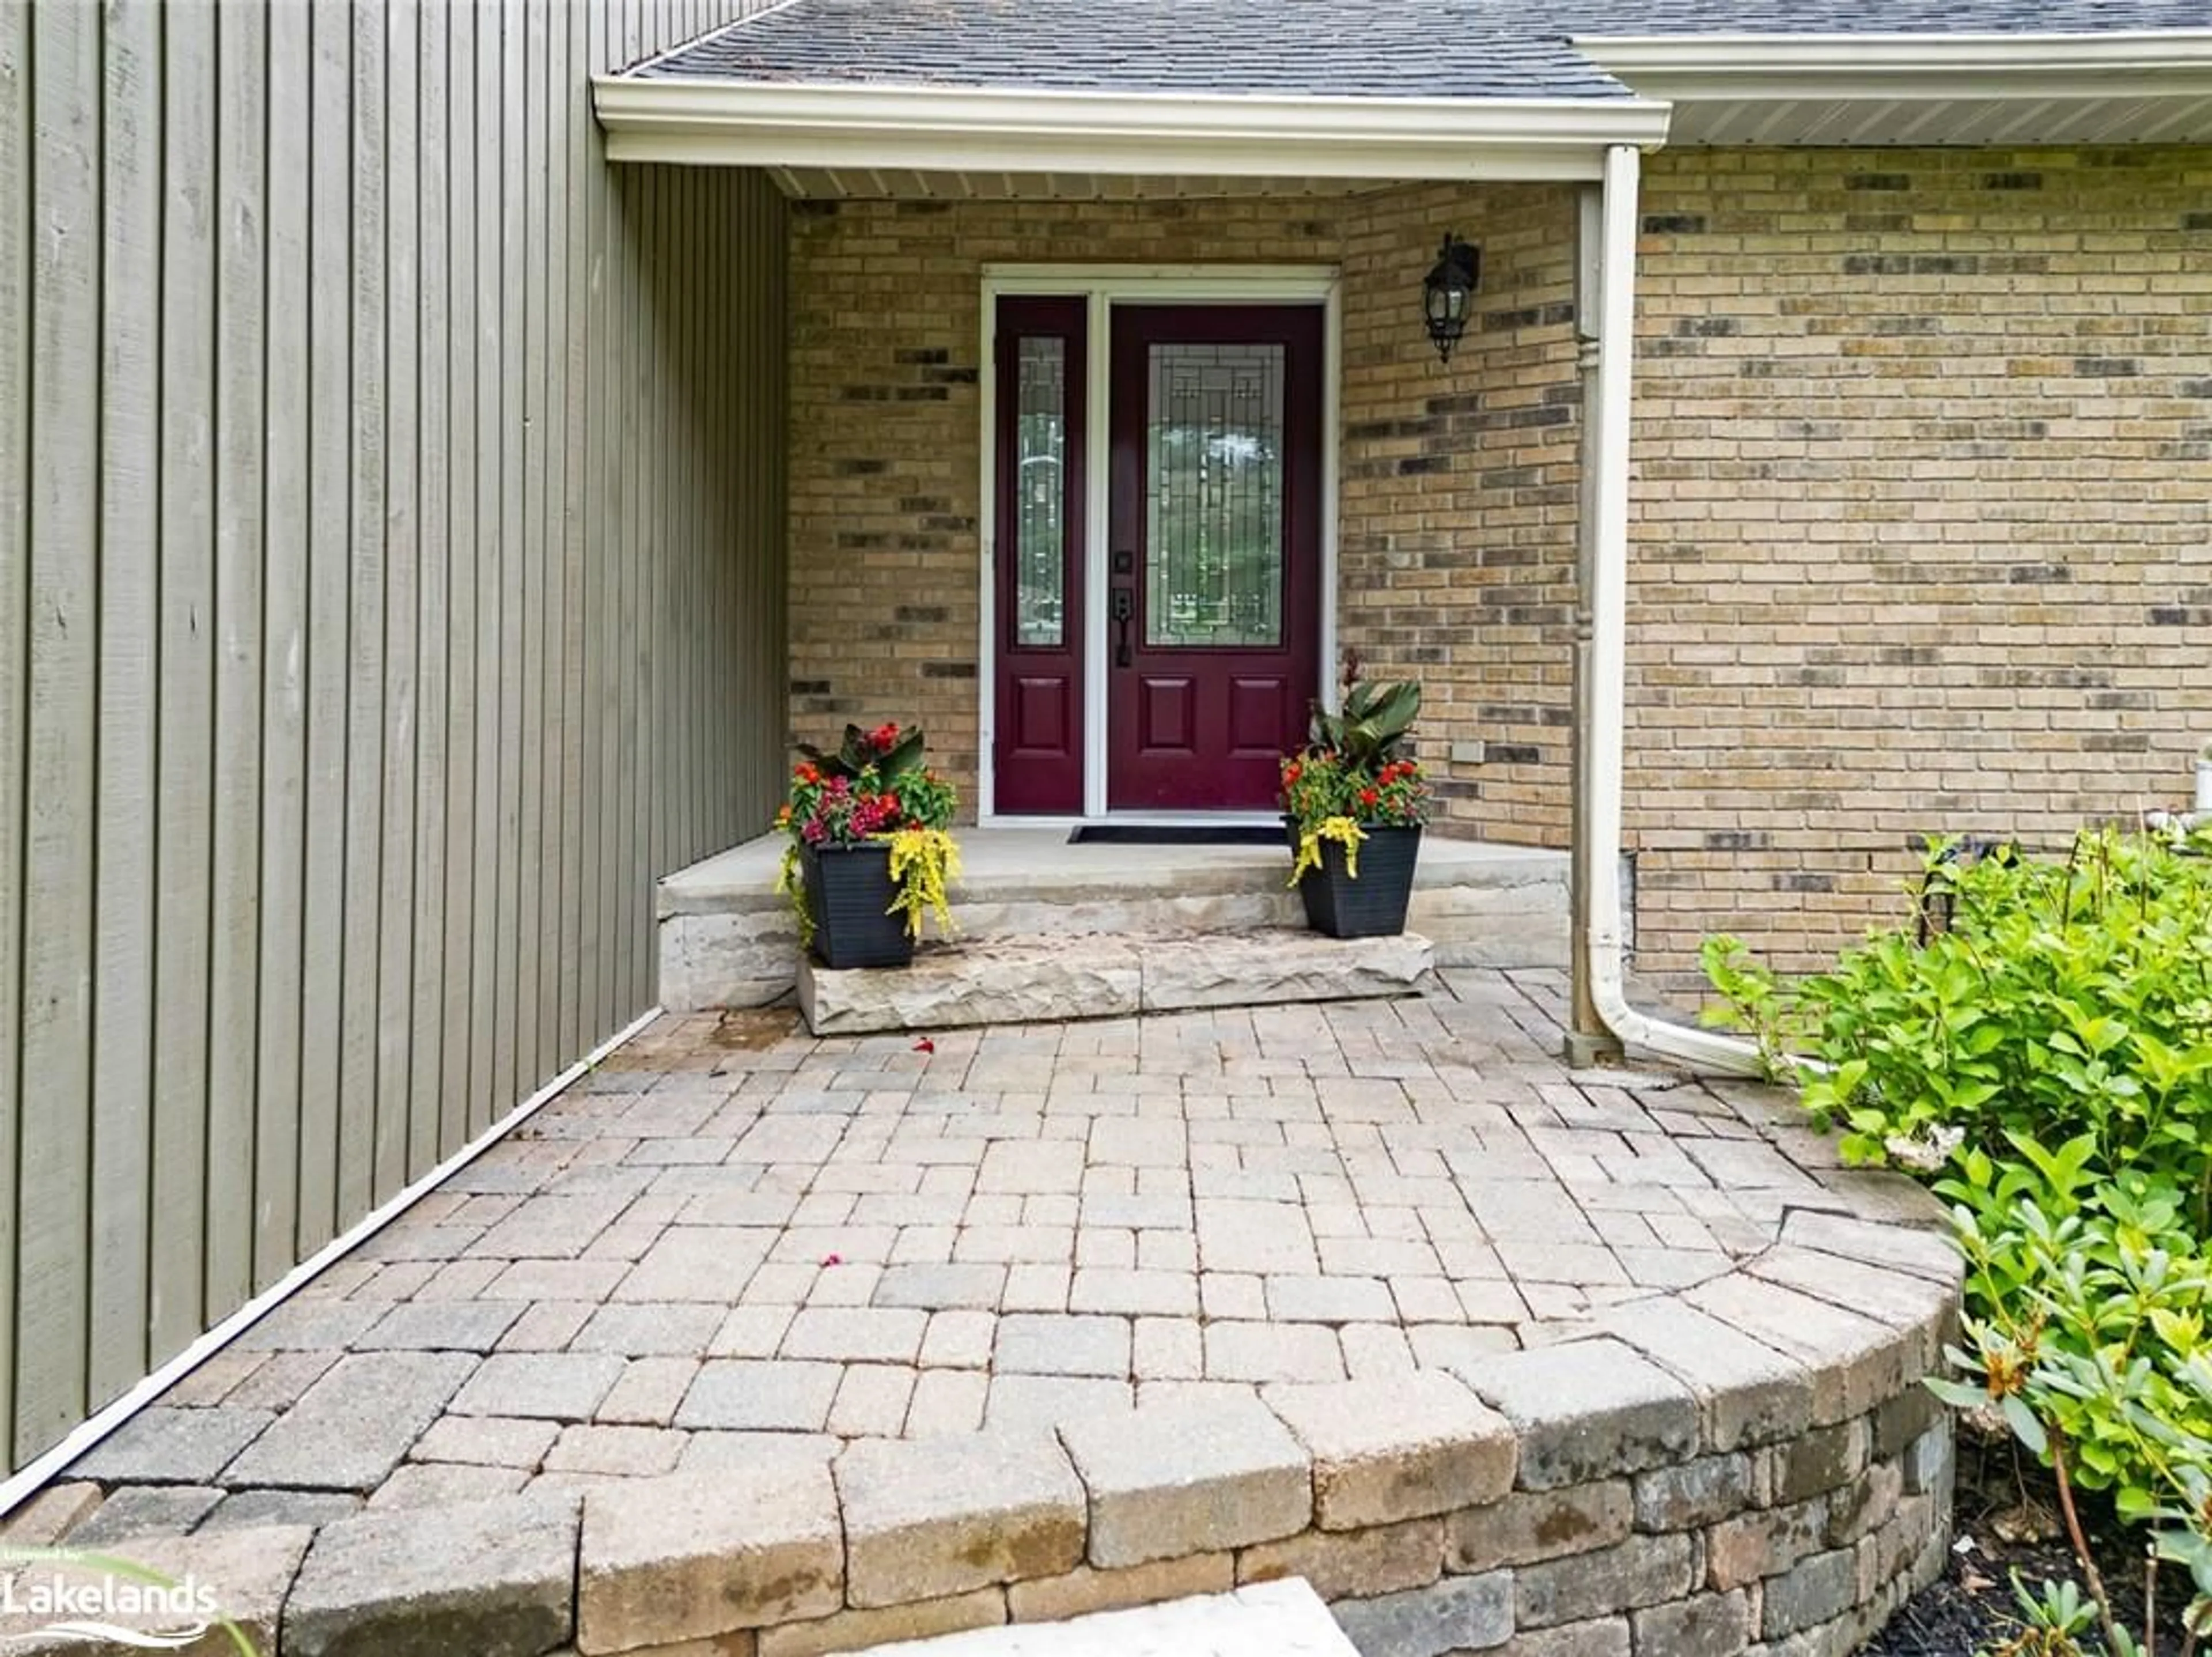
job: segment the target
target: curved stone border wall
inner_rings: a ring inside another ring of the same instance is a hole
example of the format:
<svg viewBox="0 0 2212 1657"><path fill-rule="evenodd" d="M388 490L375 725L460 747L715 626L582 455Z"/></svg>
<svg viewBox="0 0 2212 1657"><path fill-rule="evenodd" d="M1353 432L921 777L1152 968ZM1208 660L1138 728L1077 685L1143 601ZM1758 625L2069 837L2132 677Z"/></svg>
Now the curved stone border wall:
<svg viewBox="0 0 2212 1657"><path fill-rule="evenodd" d="M562 1494L139 1544L135 1556L224 1586L231 1614L283 1657L652 1653L657 1657L805 1657L1004 1622L1047 1620L1295 1575L1312 1581L1366 1657L1424 1657L1493 1648L1528 1657L1844 1654L1940 1567L1948 1532L1951 1423L1922 1386L1954 1323L1957 1265L1941 1238L1908 1227L1800 1209L1788 1216L1778 1244L1734 1271L1681 1292L1613 1307L1557 1344L1401 1377L1166 1399L1033 1436L862 1441L829 1465L801 1459ZM1920 1196L1870 1180L1866 1196Z"/></svg>

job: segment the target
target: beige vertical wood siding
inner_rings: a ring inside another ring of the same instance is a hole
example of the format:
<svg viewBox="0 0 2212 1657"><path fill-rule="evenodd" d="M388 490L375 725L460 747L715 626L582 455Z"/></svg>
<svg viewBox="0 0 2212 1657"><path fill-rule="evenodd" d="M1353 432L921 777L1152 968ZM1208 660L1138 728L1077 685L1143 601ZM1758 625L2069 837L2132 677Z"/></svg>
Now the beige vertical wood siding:
<svg viewBox="0 0 2212 1657"><path fill-rule="evenodd" d="M586 80L758 7L759 0L514 0L475 5L407 0L115 0L103 5L0 5L0 1465L19 1466L652 1002L653 877L758 829L775 803L783 714L784 211L764 179L741 172L608 168Z"/></svg>

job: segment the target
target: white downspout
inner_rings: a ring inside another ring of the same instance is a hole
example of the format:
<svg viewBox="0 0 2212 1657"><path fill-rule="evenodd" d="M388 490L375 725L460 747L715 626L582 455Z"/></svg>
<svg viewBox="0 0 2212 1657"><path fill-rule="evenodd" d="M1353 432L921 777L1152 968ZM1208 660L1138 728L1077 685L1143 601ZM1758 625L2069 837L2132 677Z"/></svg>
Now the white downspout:
<svg viewBox="0 0 2212 1657"><path fill-rule="evenodd" d="M1756 1049L1748 1042L1644 1014L1630 1006L1626 996L1620 873L1625 754L1626 646L1635 262L1638 222L1639 149L1625 144L1608 148L1604 164L1597 271L1600 310L1595 407L1588 411L1595 478L1592 500L1589 683L1583 701L1587 726L1582 734L1583 824L1589 840L1588 929L1583 940L1591 1000L1601 1019L1623 1042L1706 1069L1754 1075L1760 1069Z"/></svg>

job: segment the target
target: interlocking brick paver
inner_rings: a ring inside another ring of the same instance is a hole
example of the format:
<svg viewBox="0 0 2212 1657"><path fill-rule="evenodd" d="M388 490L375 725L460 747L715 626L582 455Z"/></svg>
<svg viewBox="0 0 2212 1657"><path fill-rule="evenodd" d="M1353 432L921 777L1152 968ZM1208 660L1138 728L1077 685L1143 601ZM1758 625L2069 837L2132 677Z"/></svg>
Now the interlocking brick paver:
<svg viewBox="0 0 2212 1657"><path fill-rule="evenodd" d="M1012 1374L1124 1377L1130 1372L1131 1327L1126 1318L1011 1313L1000 1320L993 1364L999 1373Z"/></svg>
<svg viewBox="0 0 2212 1657"><path fill-rule="evenodd" d="M1085 1494L1065 1452L1049 1433L989 1435L933 1444L862 1444L844 1453L835 1469L843 1508L848 1601L855 1606L878 1606L945 1597L992 1584L1061 1574L1081 1561L1085 1537Z"/></svg>
<svg viewBox="0 0 2212 1657"><path fill-rule="evenodd" d="M702 1302L643 1302L607 1305L598 1309L568 1343L574 1351L617 1354L623 1356L694 1355L704 1353L726 1316L720 1307Z"/></svg>
<svg viewBox="0 0 2212 1657"><path fill-rule="evenodd" d="M596 1421L621 1424L665 1426L671 1422L700 1367L698 1361L684 1357L645 1357L629 1361L621 1375L594 1412Z"/></svg>
<svg viewBox="0 0 2212 1657"><path fill-rule="evenodd" d="M1090 1562L1112 1568L1273 1540L1304 1529L1312 1514L1311 1473L1307 1456L1278 1418L1254 1397L1146 1407L1131 1418L1093 1417L1063 1425L1060 1435L1090 1495Z"/></svg>
<svg viewBox="0 0 2212 1657"><path fill-rule="evenodd" d="M483 1362L450 1405L455 1414L520 1416L567 1421L587 1421L624 1370L622 1358L607 1353L566 1353L562 1354L496 1354Z"/></svg>
<svg viewBox="0 0 2212 1657"><path fill-rule="evenodd" d="M904 1430L908 1438L923 1438L963 1435L981 1429L993 1384L989 1376L979 1369L972 1371L925 1369L921 1373L910 1400Z"/></svg>
<svg viewBox="0 0 2212 1657"><path fill-rule="evenodd" d="M981 1193L1074 1193L1081 1191L1085 1148L1080 1142L1000 1140L990 1143L979 1172L975 1189Z"/></svg>
<svg viewBox="0 0 2212 1657"><path fill-rule="evenodd" d="M829 1614L843 1603L843 1556L836 1495L826 1465L817 1472L781 1468L685 1474L592 1492L586 1497L576 1598L577 1649L597 1654Z"/></svg>
<svg viewBox="0 0 2212 1657"><path fill-rule="evenodd" d="M991 1378L984 1416L984 1424L991 1429L1015 1429L1057 1427L1067 1422L1122 1414L1134 1404L1134 1388L1127 1381L1066 1376L999 1374Z"/></svg>
<svg viewBox="0 0 2212 1657"><path fill-rule="evenodd" d="M356 1350L388 1349L453 1350L482 1353L490 1352L523 1311L514 1302L471 1301L410 1302L395 1307L353 1343Z"/></svg>
<svg viewBox="0 0 2212 1657"><path fill-rule="evenodd" d="M990 1365L998 1321L994 1314L981 1310L955 1310L940 1311L931 1316L921 1348L920 1365L926 1368L983 1368Z"/></svg>
<svg viewBox="0 0 2212 1657"><path fill-rule="evenodd" d="M392 1309L392 1302L380 1301L304 1299L277 1307L237 1337L235 1349L248 1351L282 1351L341 1349L359 1339Z"/></svg>
<svg viewBox="0 0 2212 1657"><path fill-rule="evenodd" d="M630 1198L627 1191L612 1191L583 1195L533 1194L507 1217L470 1244L468 1252L482 1257L510 1259L531 1258L573 1258L620 1215Z"/></svg>
<svg viewBox="0 0 2212 1657"><path fill-rule="evenodd" d="M1390 1319L1395 1316L1395 1303L1389 1288L1379 1280L1363 1277L1322 1276L1277 1276L1265 1279L1265 1295L1270 1317L1281 1321L1338 1324Z"/></svg>
<svg viewBox="0 0 2212 1657"><path fill-rule="evenodd" d="M1187 1166L1188 1145L1185 1129L1182 1122L1101 1118L1094 1121L1089 1133L1087 1159L1092 1164L1179 1168Z"/></svg>
<svg viewBox="0 0 2212 1657"><path fill-rule="evenodd" d="M1006 1312L1057 1312L1066 1310L1073 1276L1069 1268L1063 1265L1021 1264L1009 1269L1000 1303Z"/></svg>
<svg viewBox="0 0 2212 1657"><path fill-rule="evenodd" d="M1312 1235L1302 1207L1292 1202L1266 1202L1230 1198L1200 1198L1195 1203L1200 1258L1207 1272L1259 1273L1310 1273L1319 1267Z"/></svg>
<svg viewBox="0 0 2212 1657"><path fill-rule="evenodd" d="M564 1302L588 1307L604 1301L633 1269L630 1263L619 1260L520 1260L507 1265L487 1283L470 1292L484 1297L534 1303ZM491 1267L496 1262L471 1262L471 1265Z"/></svg>
<svg viewBox="0 0 2212 1657"><path fill-rule="evenodd" d="M1334 1331L1317 1325L1270 1323L1219 1322L1207 1325L1204 1331L1205 1371L1208 1380L1253 1383L1282 1381L1329 1381L1345 1379L1342 1349Z"/></svg>
<svg viewBox="0 0 2212 1657"><path fill-rule="evenodd" d="M208 1484L275 1419L266 1411L231 1407L194 1410L158 1407L143 1412L70 1467L70 1477L114 1483Z"/></svg>
<svg viewBox="0 0 2212 1657"><path fill-rule="evenodd" d="M566 1427L543 1463L545 1471L609 1473L634 1477L650 1477L675 1471L690 1435L647 1426L585 1424Z"/></svg>
<svg viewBox="0 0 2212 1657"><path fill-rule="evenodd" d="M872 1298L874 1305L937 1310L950 1308L994 1309L999 1305L1009 1275L1004 1264L971 1263L893 1265L886 1269L876 1284Z"/></svg>
<svg viewBox="0 0 2212 1657"><path fill-rule="evenodd" d="M840 1438L896 1438L901 1435L918 1372L909 1368L884 1364L854 1364L846 1368L827 1422L828 1431Z"/></svg>
<svg viewBox="0 0 2212 1657"><path fill-rule="evenodd" d="M798 1313L787 1332L780 1351L783 1357L797 1359L828 1359L842 1362L911 1362L919 1353L928 1315L917 1308L808 1307Z"/></svg>
<svg viewBox="0 0 2212 1657"><path fill-rule="evenodd" d="M461 1354L392 1352L354 1355L344 1358L319 1377L284 1415L224 1471L222 1482L234 1488L263 1484L307 1489L370 1490L387 1477L410 1445L441 1414L479 1364L474 1356Z"/></svg>
<svg viewBox="0 0 2212 1657"><path fill-rule="evenodd" d="M1426 1000L1360 1008L1239 1010L1075 1026L945 1033L929 1055L900 1038L699 1049L704 1022L670 1021L471 1168L180 1386L155 1421L209 1441L159 1470L113 1465L163 1500L289 1520L302 1500L385 1513L496 1497L621 1491L678 1470L726 1500L731 1477L823 1477L837 1455L896 1463L901 1447L1020 1429L1088 1447L1092 1559L1033 1581L957 1533L977 1504L957 1479L884 1532L926 1532L925 1546L854 1568L893 1587L804 1600L826 1614L763 1636L763 1657L793 1657L868 1633L918 1583L963 1617L1066 1615L1154 1592L1228 1588L1237 1573L1311 1569L1337 1593L1364 1595L1362 1627L1376 1641L1490 1637L1502 1572L1540 1569L1561 1526L1585 1549L1631 1544L1630 1481L1702 1438L1715 1488L1648 1474L1638 1495L1654 1523L1705 1522L1780 1466L1765 1449L1881 1398L1911 1355L1865 1316L1940 1301L1949 1257L1802 1207L1839 1204L1826 1148L1751 1094L1686 1079L1649 1087L1567 1074L1554 1059L1556 984L1452 970ZM1626 1649L1626 1612L1583 1617L1572 1569L1528 1588L1546 1651ZM720 1620L702 1561L684 1537L641 1548L635 1589L662 1581L704 1622ZM1530 1489L1504 1497L1492 1411L1515 1418ZM1731 1581L1705 1620L1643 1619L1645 1643L1736 1623ZM1756 1561L1776 1577L1830 1541L1815 1525L1795 1551ZM1947 1439L1909 1461L1923 1489L1944 1477ZM1632 1550L1620 1566L1671 1581L1678 1560ZM1842 1361L1808 1401L1806 1365L1840 1342ZM1312 1526L1363 1526L1349 1551L1316 1544ZM1893 1465L1929 1426L1901 1420L1882 1459ZM750 1631L732 1621L701 1637L750 1650ZM1203 1550L1170 1566L1128 1565L1157 1548ZM1433 1587L1445 1559L1476 1588ZM1807 1576L1800 1598L1816 1607L1834 1585Z"/></svg>
<svg viewBox="0 0 2212 1657"><path fill-rule="evenodd" d="M409 1454L413 1460L503 1466L536 1470L562 1430L556 1422L536 1419L449 1415L441 1418L419 1439Z"/></svg>
<svg viewBox="0 0 2212 1657"><path fill-rule="evenodd" d="M1199 1308L1199 1283L1196 1273L1107 1269L1078 1269L1072 1282L1068 1304L1072 1313L1193 1317Z"/></svg>
<svg viewBox="0 0 2212 1657"><path fill-rule="evenodd" d="M1072 1261L1076 1252L1074 1228L1018 1223L968 1226L960 1232L953 1250L954 1261L963 1264L1063 1264Z"/></svg>
<svg viewBox="0 0 2212 1657"><path fill-rule="evenodd" d="M142 1536L182 1533L198 1526L225 1501L224 1491L207 1485L125 1485L112 1490L92 1514L70 1529L67 1539L70 1547L82 1549L104 1548ZM349 1496L341 1498L350 1503L358 1500Z"/></svg>
<svg viewBox="0 0 2212 1657"><path fill-rule="evenodd" d="M844 1372L841 1364L815 1362L763 1362L717 1359L704 1363L677 1413L675 1424L681 1428L805 1432L822 1431Z"/></svg>
<svg viewBox="0 0 2212 1657"><path fill-rule="evenodd" d="M1483 1404L1463 1383L1431 1369L1398 1377L1318 1386L1285 1386L1263 1388L1261 1398L1284 1422L1313 1459L1316 1522L1324 1529L1352 1529L1449 1512L1494 1502L1511 1489L1518 1455L1513 1428L1505 1418Z"/></svg>

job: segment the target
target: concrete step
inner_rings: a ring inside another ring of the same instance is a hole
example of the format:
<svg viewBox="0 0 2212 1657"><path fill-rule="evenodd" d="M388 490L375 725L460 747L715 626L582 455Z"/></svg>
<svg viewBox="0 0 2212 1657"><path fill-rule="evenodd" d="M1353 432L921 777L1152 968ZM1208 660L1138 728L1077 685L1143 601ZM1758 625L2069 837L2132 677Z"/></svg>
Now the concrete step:
<svg viewBox="0 0 2212 1657"><path fill-rule="evenodd" d="M1336 941L1304 929L1272 929L1247 932L1192 935L1114 934L989 939L923 947L905 968L830 971L807 959L799 966L798 994L802 1012L814 1033L825 1036L1114 1016L1218 1007L1352 1000L1410 994L1431 966L1436 951L1427 937L1410 933L1385 937Z"/></svg>
<svg viewBox="0 0 2212 1657"><path fill-rule="evenodd" d="M1016 1624L872 1648L857 1657L1357 1657L1356 1649L1303 1578L1256 1585L1226 1593L1181 1599L1135 1609L1098 1613L1060 1623Z"/></svg>
<svg viewBox="0 0 2212 1657"><path fill-rule="evenodd" d="M963 873L952 889L952 906L962 943L1018 937L1188 933L1212 935L1304 925L1302 907L1288 885L1289 851L1275 847L1191 847L1068 844L1065 830L962 829ZM772 891L781 840L766 836L704 860L661 881L658 899L660 1002L676 1013L764 1005L793 991L799 956L791 908ZM1447 838L1432 833L1423 844L1407 924L1433 942L1437 966L1504 967L1564 966L1568 932L1567 860L1564 853Z"/></svg>

